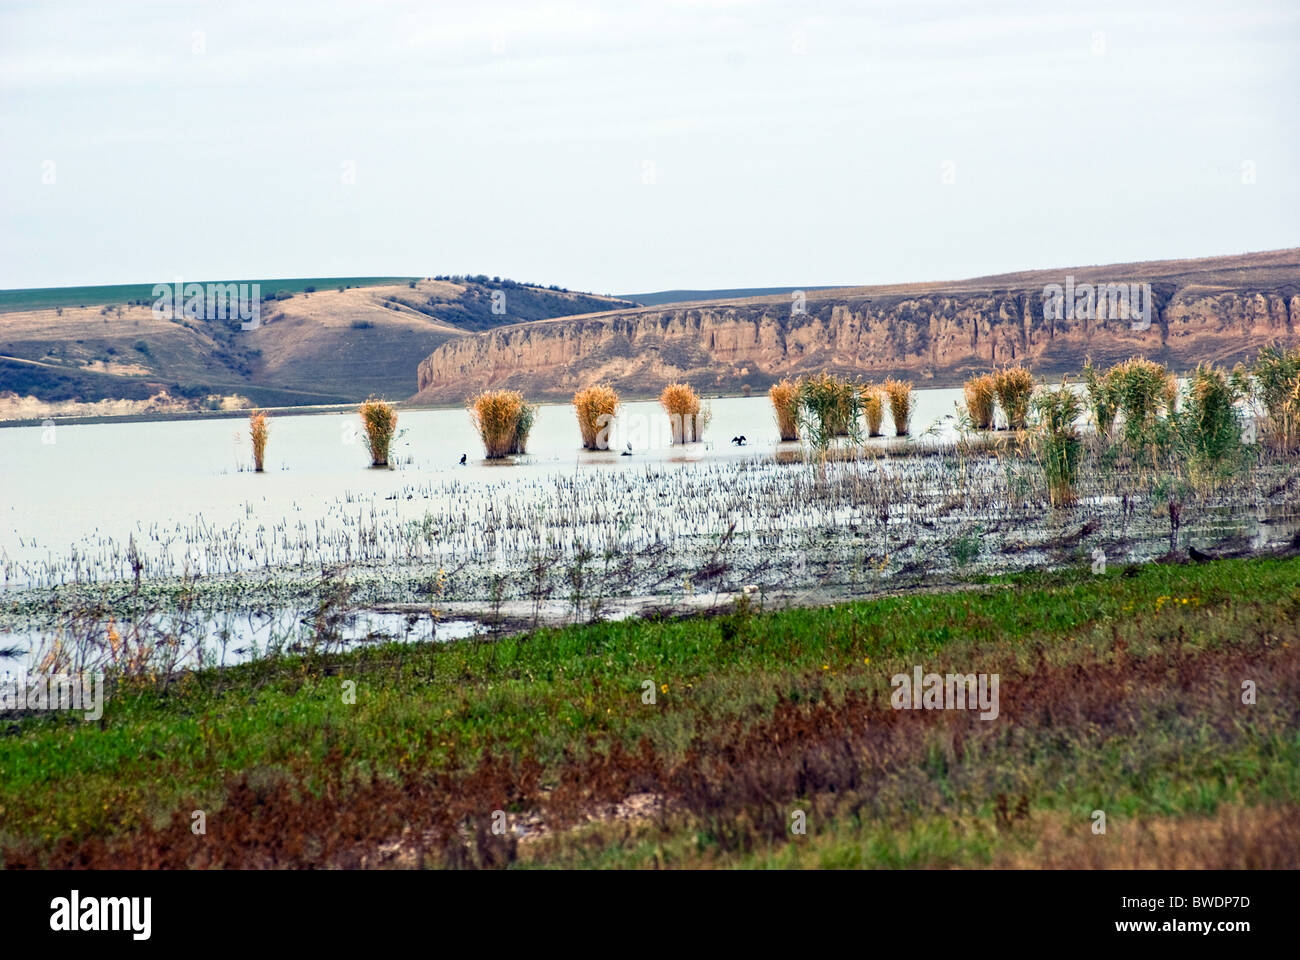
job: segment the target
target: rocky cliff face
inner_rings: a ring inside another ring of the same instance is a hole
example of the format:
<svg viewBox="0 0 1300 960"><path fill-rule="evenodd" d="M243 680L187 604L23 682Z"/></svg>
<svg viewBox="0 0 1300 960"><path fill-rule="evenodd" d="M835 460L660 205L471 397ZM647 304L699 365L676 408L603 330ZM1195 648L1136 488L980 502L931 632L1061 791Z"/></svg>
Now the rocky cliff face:
<svg viewBox="0 0 1300 960"><path fill-rule="evenodd" d="M1104 363L1141 353L1182 371L1205 359L1225 364L1250 356L1266 342L1294 339L1300 324L1300 251L1261 268L1235 264L1243 258L1180 262L1162 272L1159 265L1138 265L1126 276L1123 268L1093 268L1001 278L925 288L861 288L809 294L804 312L794 312L788 297L658 307L520 324L446 342L418 366L418 401L450 403L489 386L519 389L532 399L563 399L580 386L607 379L628 396L655 395L666 381L684 378L706 392L735 393L746 385L759 391L778 378L822 369L871 377L902 376L933 386L955 385L971 373L1016 360L1045 375L1079 370L1087 354ZM1061 283L1068 272L1078 282L1146 282L1152 294L1149 329L1136 330L1129 317L1101 302L1090 317L1057 317L1044 308L1044 284Z"/></svg>

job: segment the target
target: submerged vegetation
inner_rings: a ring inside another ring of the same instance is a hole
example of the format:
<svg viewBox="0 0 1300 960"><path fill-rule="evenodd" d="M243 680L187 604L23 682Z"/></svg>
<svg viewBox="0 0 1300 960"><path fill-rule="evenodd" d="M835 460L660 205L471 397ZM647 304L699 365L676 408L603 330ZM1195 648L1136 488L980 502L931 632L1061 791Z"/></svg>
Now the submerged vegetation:
<svg viewBox="0 0 1300 960"><path fill-rule="evenodd" d="M604 596L662 596L706 569L716 587L783 582L776 571L800 559L803 584L834 591L944 581L951 542L981 534L980 569L1002 570L1062 563L1050 524L1064 523L1072 514L1089 527L1088 546L1148 558L1194 545L1234 550L1290 536L1287 525L1300 518L1294 495L1300 469L1267 414L1255 439L1252 411L1238 400L1242 389L1263 393L1250 375L1204 366L1191 376L1180 403L1169 410L1167 371L1157 365L1128 363L1085 371L1087 418L1066 395L1045 399L1035 412L1033 428L1020 434L964 433L867 442L861 424L874 427L876 388L826 374L803 379L796 397L803 451L662 469L653 465L642 474L588 472L467 484L450 476L408 477L399 490L377 501L349 491L311 520L257 516L251 504L245 519L184 523L129 541L98 532L81 537L67 552L0 556L5 582L38 593L55 587L70 598L140 581L161 586L197 574L201 590L243 609L266 605L261 582L291 585L293 600L312 589L309 572L342 563L374 602L420 602L432 571L447 567L446 597L482 601L493 577L500 578L504 599L553 596L579 556L600 558ZM507 456L525 443L532 410L515 391L496 391L476 397L470 410L489 456ZM1111 431L1096 423L1098 399L1114 398ZM1134 444L1122 428L1131 415L1148 424ZM699 397L689 388L677 391L682 409L696 409ZM57 630L58 607L50 604L41 629ZM1140 389L1125 391L1124 381L1136 368ZM574 576L589 586L593 573ZM819 469L799 470L809 458Z"/></svg>

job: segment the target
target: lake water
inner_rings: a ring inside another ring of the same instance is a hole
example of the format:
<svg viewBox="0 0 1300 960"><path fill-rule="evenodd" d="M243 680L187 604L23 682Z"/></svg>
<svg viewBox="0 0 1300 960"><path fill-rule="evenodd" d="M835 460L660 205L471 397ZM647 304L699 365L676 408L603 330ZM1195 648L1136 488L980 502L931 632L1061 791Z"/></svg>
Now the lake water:
<svg viewBox="0 0 1300 960"><path fill-rule="evenodd" d="M219 663L320 643L324 599L346 615L327 636L346 647L388 639L422 643L471 636L502 613L515 621L620 616L665 603L675 609L742 586L789 598L806 589L838 596L886 589L896 576L929 583L978 572L1075 562L1100 545L1114 562L1142 562L1168 550L1168 524L1149 501L1130 509L1128 479L1097 469L1080 478L1081 509L1057 514L1030 491L1039 476L1033 463L994 457L875 457L809 468L797 443L779 443L770 401L758 397L714 399L706 443L672 446L668 419L653 401L626 404L612 430L612 451L583 451L571 406L542 406L525 456L487 462L465 409L401 411L391 469L371 469L356 414L284 415L272 420L264 474L252 473L247 418L0 428L0 663L35 664L51 649L87 649L107 636L114 620L140 637L181 637ZM1285 502L1258 504L1250 487L1203 506L1183 529L1186 543L1267 549L1294 533L1294 509ZM953 439L960 389L915 392L912 440L868 439L877 448ZM1091 537L1083 554L1060 545Z"/></svg>
<svg viewBox="0 0 1300 960"><path fill-rule="evenodd" d="M371 469L356 414L278 416L271 421L264 474L252 473L247 418L0 428L0 562L6 587L76 576L91 567L116 565L107 560L134 538L143 557L167 551L175 562L176 544L203 542L206 532L239 530L229 540L224 565L261 566L290 527L297 545L314 535L318 541L377 512L419 519L433 496L443 505L480 499L484 491L513 504L526 497L530 485L563 474L640 470L759 457L770 459L778 448L798 449L796 444L780 444L767 396L709 400L713 415L704 443L671 446L668 419L655 401L625 403L611 433L611 451L583 451L571 405L541 405L525 456L488 462L465 409L400 411L398 436L393 445L394 469ZM914 391L912 434L948 435L960 389ZM215 559L195 554L193 568L212 570ZM729 442L739 434L748 438L745 447ZM631 456L619 455L627 442L634 448Z"/></svg>

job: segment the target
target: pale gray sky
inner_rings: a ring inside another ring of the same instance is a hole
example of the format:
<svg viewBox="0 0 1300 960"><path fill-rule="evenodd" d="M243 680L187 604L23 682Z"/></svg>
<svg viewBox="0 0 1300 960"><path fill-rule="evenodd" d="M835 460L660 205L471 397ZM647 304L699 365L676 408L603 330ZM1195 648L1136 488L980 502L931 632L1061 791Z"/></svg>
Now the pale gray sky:
<svg viewBox="0 0 1300 960"><path fill-rule="evenodd" d="M1028 268L1243 252L1299 245L1300 181L1300 5L1284 0L1086 2L917 0L865 3L722 0L396 3L248 0L0 4L0 287L217 279L480 272L603 292L945 279Z"/></svg>

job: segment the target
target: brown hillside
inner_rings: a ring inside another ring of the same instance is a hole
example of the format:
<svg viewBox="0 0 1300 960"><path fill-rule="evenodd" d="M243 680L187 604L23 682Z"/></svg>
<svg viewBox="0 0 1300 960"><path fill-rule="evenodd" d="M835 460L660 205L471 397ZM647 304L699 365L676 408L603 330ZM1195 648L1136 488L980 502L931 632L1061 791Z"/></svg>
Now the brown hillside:
<svg viewBox="0 0 1300 960"><path fill-rule="evenodd" d="M393 398L409 397L416 389L415 371L420 361L443 342L501 323L582 312L627 301L523 285L423 280L414 283L320 290L262 303L260 328L244 332L238 322L155 318L149 305L69 307L0 313L0 391L52 400L147 397L159 388L193 397L209 393L238 393L261 403L304 404L357 400L374 393ZM492 292L505 288L506 315L492 314Z"/></svg>

